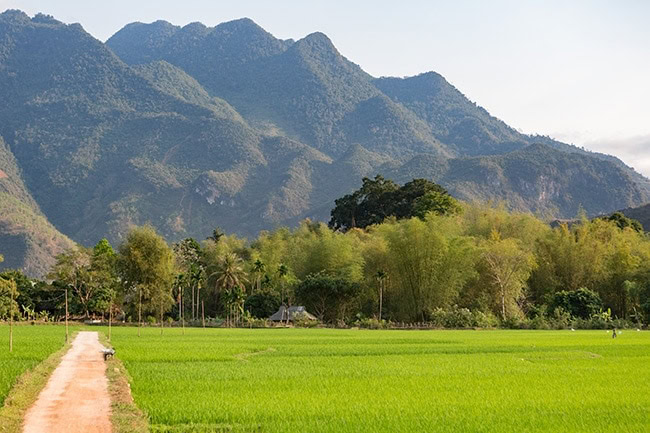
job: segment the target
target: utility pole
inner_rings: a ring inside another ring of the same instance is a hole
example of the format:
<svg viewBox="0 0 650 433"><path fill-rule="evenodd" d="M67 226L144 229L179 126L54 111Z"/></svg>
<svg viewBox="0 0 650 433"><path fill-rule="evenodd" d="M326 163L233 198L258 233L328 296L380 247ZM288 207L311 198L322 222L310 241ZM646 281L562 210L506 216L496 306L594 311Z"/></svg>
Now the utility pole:
<svg viewBox="0 0 650 433"><path fill-rule="evenodd" d="M111 339L111 332L112 314L112 298L109 307L109 319L108 336L108 340L110 343Z"/></svg>
<svg viewBox="0 0 650 433"><path fill-rule="evenodd" d="M11 292L10 310L9 314L10 320L10 326L9 345L9 351L13 353L13 313L14 293L13 286L10 285L9 288Z"/></svg>
<svg viewBox="0 0 650 433"><path fill-rule="evenodd" d="M69 341L68 317L68 285L66 285L65 292L65 342L68 343Z"/></svg>
<svg viewBox="0 0 650 433"><path fill-rule="evenodd" d="M142 287L140 287L139 294L139 320L138 333L138 337L142 336L141 335L142 319L141 320L142 310Z"/></svg>
<svg viewBox="0 0 650 433"><path fill-rule="evenodd" d="M180 313L182 325L182 334L185 335L185 323L184 319L185 317L184 312L183 293L183 288L181 284L180 291Z"/></svg>

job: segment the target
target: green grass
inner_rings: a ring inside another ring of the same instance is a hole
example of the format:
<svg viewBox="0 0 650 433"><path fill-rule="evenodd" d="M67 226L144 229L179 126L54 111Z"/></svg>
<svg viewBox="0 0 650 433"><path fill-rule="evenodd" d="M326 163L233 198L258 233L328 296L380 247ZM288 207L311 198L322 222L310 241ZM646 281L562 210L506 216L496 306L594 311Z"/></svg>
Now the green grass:
<svg viewBox="0 0 650 433"><path fill-rule="evenodd" d="M113 328L113 342L130 375L135 403L149 415L153 431L166 432L258 431L269 432L648 432L650 428L650 333L627 331L614 341L605 331L382 331L291 329L251 330L188 329L183 337L178 329L168 329L162 338L157 329L145 329L139 339L134 328Z"/></svg>
<svg viewBox="0 0 650 433"><path fill-rule="evenodd" d="M68 348L64 343L65 330L63 326L31 326L23 324L14 328L14 352L9 354L8 347L9 330L7 325L0 325L0 385L2 392L0 400L0 433L19 433L22 429L22 423L25 412L35 401L47 382L52 371L57 367ZM71 338L78 331L78 327L71 327Z"/></svg>
<svg viewBox="0 0 650 433"><path fill-rule="evenodd" d="M9 325L4 323L0 325L0 405L1 407L8 393L16 381L23 373L39 364L56 351L63 347L65 340L65 328L61 326L32 326L24 324L14 326L13 353L9 353Z"/></svg>

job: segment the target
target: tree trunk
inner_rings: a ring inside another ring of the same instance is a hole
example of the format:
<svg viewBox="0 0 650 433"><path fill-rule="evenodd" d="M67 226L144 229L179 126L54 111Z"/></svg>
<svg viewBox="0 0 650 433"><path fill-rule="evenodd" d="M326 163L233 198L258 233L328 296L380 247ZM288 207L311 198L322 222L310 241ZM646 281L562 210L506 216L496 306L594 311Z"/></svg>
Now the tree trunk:
<svg viewBox="0 0 650 433"><path fill-rule="evenodd" d="M65 334L66 334L65 338L66 344L69 340L68 317L68 289L66 286L65 295Z"/></svg>
<svg viewBox="0 0 650 433"><path fill-rule="evenodd" d="M10 290L12 290L11 294L11 298L9 312L10 327L9 340L9 352L13 352L13 310L14 294L12 289L10 286Z"/></svg>
<svg viewBox="0 0 650 433"><path fill-rule="evenodd" d="M108 340L110 343L111 339L111 333L112 315L112 303L110 307L109 305L109 317L108 336Z"/></svg>
<svg viewBox="0 0 650 433"><path fill-rule="evenodd" d="M379 304L379 321L383 320L382 319L382 315L383 291L383 282L380 282Z"/></svg>
<svg viewBox="0 0 650 433"><path fill-rule="evenodd" d="M202 325L204 329L205 327L205 323L204 306L204 301L202 301Z"/></svg>
<svg viewBox="0 0 650 433"><path fill-rule="evenodd" d="M142 336L141 335L142 320L141 315L142 317L142 288L140 288L139 293L139 301L138 320L138 324L139 322L138 329L138 337Z"/></svg>
<svg viewBox="0 0 650 433"><path fill-rule="evenodd" d="M162 303L161 301L160 308L160 334L162 337L163 333L163 308Z"/></svg>
<svg viewBox="0 0 650 433"><path fill-rule="evenodd" d="M505 297L505 290L502 289L501 294L502 318L504 322L506 320L506 316Z"/></svg>
<svg viewBox="0 0 650 433"><path fill-rule="evenodd" d="M180 293L180 305L179 310L180 308L180 314L182 326L182 334L185 335L185 328L184 313L183 309L184 305L183 300L183 290L181 286Z"/></svg>
<svg viewBox="0 0 650 433"><path fill-rule="evenodd" d="M192 321L194 321L196 320L195 309L195 288L193 284L192 285Z"/></svg>

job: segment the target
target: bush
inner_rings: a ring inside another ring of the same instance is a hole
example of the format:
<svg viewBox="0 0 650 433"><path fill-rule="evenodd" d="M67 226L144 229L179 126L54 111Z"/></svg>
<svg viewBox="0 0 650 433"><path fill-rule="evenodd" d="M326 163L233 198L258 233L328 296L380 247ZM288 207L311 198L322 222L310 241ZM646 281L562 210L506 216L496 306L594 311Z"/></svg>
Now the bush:
<svg viewBox="0 0 650 433"><path fill-rule="evenodd" d="M474 317L472 313L469 309L465 308L459 308L454 305L454 308L447 313L445 323L445 327L450 328L470 328L475 326L475 322Z"/></svg>
<svg viewBox="0 0 650 433"><path fill-rule="evenodd" d="M551 329L551 325L547 319L544 315L537 315L537 316L529 320L529 328L531 329L542 330L546 330Z"/></svg>
<svg viewBox="0 0 650 433"><path fill-rule="evenodd" d="M261 319L250 316L245 316L247 317L244 317L242 322L244 326L251 328L267 328L271 326L271 322L267 319Z"/></svg>
<svg viewBox="0 0 650 433"><path fill-rule="evenodd" d="M494 328L498 326L499 322L497 318L495 317L493 313L489 312L486 313L481 311L475 311L474 314L475 322L475 326L482 328Z"/></svg>
<svg viewBox="0 0 650 433"><path fill-rule="evenodd" d="M360 328L369 329L386 329L389 327L389 323L384 320L379 320L375 318L359 318L354 324Z"/></svg>
<svg viewBox="0 0 650 433"><path fill-rule="evenodd" d="M611 312L609 309L606 311L601 311L597 313L592 315L589 321L589 329L609 329L613 327L612 320Z"/></svg>
<svg viewBox="0 0 650 433"><path fill-rule="evenodd" d="M511 316L505 320L501 321L501 327L509 329L526 329L530 327L530 324L527 319L516 316Z"/></svg>
<svg viewBox="0 0 650 433"><path fill-rule="evenodd" d="M565 329L569 328L572 322L572 318L570 313L561 307L558 307L553 310L553 313L551 317L549 317L549 323L552 328L557 329Z"/></svg>
<svg viewBox="0 0 650 433"><path fill-rule="evenodd" d="M498 321L492 313L486 313L479 311L473 312L466 308L461 308L455 306L449 310L445 310L441 308L436 308L429 313L430 322L434 327L441 328L465 328L480 327L487 328L498 326Z"/></svg>
<svg viewBox="0 0 650 433"><path fill-rule="evenodd" d="M293 323L295 327L302 328L314 328L319 326L320 324L321 323L317 320L309 319L306 315L300 314L296 314L294 317Z"/></svg>
<svg viewBox="0 0 650 433"><path fill-rule="evenodd" d="M249 296L244 303L244 309L252 315L253 317L266 319L276 312L279 308L281 304L279 296L277 294L267 290L257 292Z"/></svg>
<svg viewBox="0 0 650 433"><path fill-rule="evenodd" d="M574 291L561 291L554 294L550 303L549 310L554 312L557 308L561 308L575 318L588 319L602 310L603 306L600 296L595 292L585 288L582 288Z"/></svg>
<svg viewBox="0 0 650 433"><path fill-rule="evenodd" d="M547 305L543 304L539 306L537 306L533 304L534 305L530 305L527 313L527 317L530 319L534 319L540 316L547 316L548 314L548 309Z"/></svg>
<svg viewBox="0 0 650 433"><path fill-rule="evenodd" d="M445 327L446 319L446 311L439 307L431 311L429 315L431 324L437 328L441 328Z"/></svg>

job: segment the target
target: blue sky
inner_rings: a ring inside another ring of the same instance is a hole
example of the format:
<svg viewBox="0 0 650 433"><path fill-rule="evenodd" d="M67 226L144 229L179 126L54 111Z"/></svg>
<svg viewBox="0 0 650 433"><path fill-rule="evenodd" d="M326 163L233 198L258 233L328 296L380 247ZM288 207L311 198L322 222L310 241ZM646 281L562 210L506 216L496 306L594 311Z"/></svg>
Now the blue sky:
<svg viewBox="0 0 650 433"><path fill-rule="evenodd" d="M431 70L439 72L469 97L512 126L528 133L540 133L595 150L613 154L650 176L650 2L645 0L552 0L540 1L514 0L400 1L240 0L236 1L178 0L141 1L47 0L0 0L0 10L18 7L31 15L41 11L67 23L77 22L98 39L105 40L127 23L135 21L149 22L164 19L178 25L199 21L210 26L236 18L249 17L277 37L298 39L314 31L322 31L330 37L341 53L375 76L408 76Z"/></svg>

